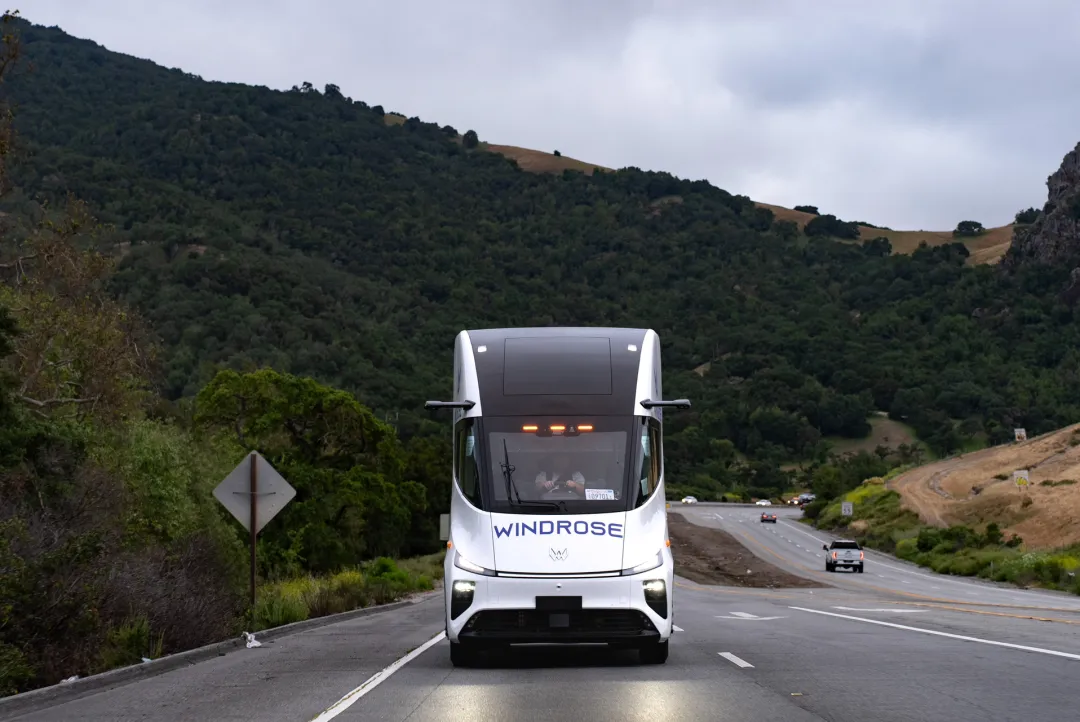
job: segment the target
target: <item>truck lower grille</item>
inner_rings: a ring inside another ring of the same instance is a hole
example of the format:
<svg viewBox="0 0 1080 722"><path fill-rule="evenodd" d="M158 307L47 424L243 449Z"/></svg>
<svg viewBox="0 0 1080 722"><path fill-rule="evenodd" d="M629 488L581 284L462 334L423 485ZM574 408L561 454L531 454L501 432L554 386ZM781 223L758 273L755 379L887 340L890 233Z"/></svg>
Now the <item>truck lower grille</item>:
<svg viewBox="0 0 1080 722"><path fill-rule="evenodd" d="M560 613L527 609L515 610L483 610L474 615L466 625L463 631L477 637L492 637L528 635L558 636L563 635L633 636L658 632L647 616L640 611L627 609L583 609Z"/></svg>

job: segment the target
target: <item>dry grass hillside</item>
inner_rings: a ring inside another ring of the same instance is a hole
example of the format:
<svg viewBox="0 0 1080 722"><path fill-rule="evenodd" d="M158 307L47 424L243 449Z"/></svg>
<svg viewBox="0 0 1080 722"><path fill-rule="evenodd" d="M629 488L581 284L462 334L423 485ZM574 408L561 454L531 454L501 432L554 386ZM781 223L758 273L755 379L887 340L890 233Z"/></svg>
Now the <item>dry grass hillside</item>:
<svg viewBox="0 0 1080 722"><path fill-rule="evenodd" d="M912 253L924 240L930 247L952 242L954 238L951 231L898 230L888 230L859 225L860 241L884 236L889 240L895 253ZM993 264L999 261L1010 245L1014 226L1010 225L988 229L982 236L964 239L964 243L971 253L968 262L972 264ZM757 202L758 205L772 210L778 219L795 221L801 229L815 215L765 203Z"/></svg>
<svg viewBox="0 0 1080 722"><path fill-rule="evenodd" d="M561 173L565 170L577 170L591 175L596 168L607 171L612 169L565 156L516 146L481 143L483 149L501 154L517 162L522 169L531 172ZM889 239L895 253L911 253L924 241L932 247L954 241L951 231L905 231L889 230L860 226L860 240L866 240L883 236ZM1001 259L1011 243L1013 225L988 229L982 236L963 240L971 253L968 264L995 264ZM759 206L772 210L778 219L795 221L801 230L813 218L812 214L756 201ZM405 122L405 116L395 113L386 113L386 124L400 124Z"/></svg>
<svg viewBox="0 0 1080 722"><path fill-rule="evenodd" d="M904 505L916 511L925 522L938 525L961 524L973 526L996 521L1008 535L1014 533L1020 535L1029 549L1050 548L1080 543L1080 423L1022 442L994 447L922 466L899 476L889 486L901 494ZM1012 472L1027 468L1031 484L1027 490L1021 491L1013 483Z"/></svg>

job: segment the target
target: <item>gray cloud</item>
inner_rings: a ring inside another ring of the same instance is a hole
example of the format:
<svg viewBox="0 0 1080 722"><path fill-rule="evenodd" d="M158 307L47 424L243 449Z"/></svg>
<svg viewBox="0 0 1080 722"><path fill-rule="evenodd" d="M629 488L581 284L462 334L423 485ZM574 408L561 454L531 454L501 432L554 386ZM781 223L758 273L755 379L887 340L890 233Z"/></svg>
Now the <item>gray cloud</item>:
<svg viewBox="0 0 1080 722"><path fill-rule="evenodd" d="M787 0L566 0L378 3L327 0L300 5L279 0L154 0L37 0L21 6L25 17L124 52L211 78L285 88L304 81L336 84L351 97L461 129L473 128L487 141L551 150L606 166L637 166L710 181L727 190L781 205L811 203L840 216L902 228L950 229L961 219L974 218L990 226L1008 222L1016 210L1045 201L1045 179L1080 138L1074 119L1080 116L1080 4L1072 0L891 0L887 3Z"/></svg>

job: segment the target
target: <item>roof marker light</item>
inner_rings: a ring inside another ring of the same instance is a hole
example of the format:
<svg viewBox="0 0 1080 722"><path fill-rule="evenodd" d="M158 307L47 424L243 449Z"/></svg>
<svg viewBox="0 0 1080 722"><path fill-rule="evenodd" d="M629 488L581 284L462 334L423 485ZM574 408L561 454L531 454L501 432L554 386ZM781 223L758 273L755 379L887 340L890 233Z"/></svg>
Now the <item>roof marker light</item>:
<svg viewBox="0 0 1080 722"><path fill-rule="evenodd" d="M577 428L578 431L591 431L594 429L593 425L589 424L578 425Z"/></svg>
<svg viewBox="0 0 1080 722"><path fill-rule="evenodd" d="M527 432L534 432L538 430L538 425L525 425L522 427L522 431Z"/></svg>
<svg viewBox="0 0 1080 722"><path fill-rule="evenodd" d="M555 425L551 425L550 428L551 431L564 431L566 427L564 426L566 425L557 424Z"/></svg>

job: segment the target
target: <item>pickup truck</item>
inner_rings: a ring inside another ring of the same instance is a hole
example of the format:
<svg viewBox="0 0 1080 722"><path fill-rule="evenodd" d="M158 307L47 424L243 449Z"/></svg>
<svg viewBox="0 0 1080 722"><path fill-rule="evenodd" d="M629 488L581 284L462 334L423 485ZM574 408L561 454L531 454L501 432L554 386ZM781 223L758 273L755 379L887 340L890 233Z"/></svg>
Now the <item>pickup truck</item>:
<svg viewBox="0 0 1080 722"><path fill-rule="evenodd" d="M852 567L859 573L864 572L864 553L857 541L849 540L835 540L830 544L822 545L826 553L825 567L827 572L834 572L837 567Z"/></svg>

